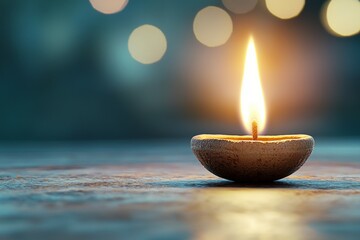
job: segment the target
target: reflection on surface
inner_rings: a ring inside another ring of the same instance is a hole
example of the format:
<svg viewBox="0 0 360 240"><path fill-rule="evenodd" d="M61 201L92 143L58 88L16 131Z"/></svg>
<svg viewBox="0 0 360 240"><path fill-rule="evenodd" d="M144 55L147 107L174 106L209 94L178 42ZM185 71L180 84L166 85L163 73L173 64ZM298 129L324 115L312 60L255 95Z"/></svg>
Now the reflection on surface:
<svg viewBox="0 0 360 240"><path fill-rule="evenodd" d="M307 197L294 191L287 191L271 189L224 189L207 189L196 192L194 204L190 206L191 217L189 221L194 228L193 239L310 239L319 238L309 225L311 218L306 212L312 212L311 216L314 217L313 208L303 199Z"/></svg>

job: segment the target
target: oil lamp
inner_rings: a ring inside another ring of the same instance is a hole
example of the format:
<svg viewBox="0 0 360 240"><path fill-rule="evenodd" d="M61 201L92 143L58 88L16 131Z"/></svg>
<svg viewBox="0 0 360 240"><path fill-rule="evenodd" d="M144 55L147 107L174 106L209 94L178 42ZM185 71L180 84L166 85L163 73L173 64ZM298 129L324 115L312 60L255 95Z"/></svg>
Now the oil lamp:
<svg viewBox="0 0 360 240"><path fill-rule="evenodd" d="M264 96L261 84L254 41L250 38L247 49L244 71L240 94L240 115L245 128L251 135L243 136L235 135L203 134L194 136L191 141L191 148L198 159L205 168L217 176L230 180L241 182L271 182L288 176L298 170L305 162L312 152L314 144L314 140L311 136L302 134L290 135L278 135L274 136L258 135L265 130L266 118L266 112Z"/></svg>

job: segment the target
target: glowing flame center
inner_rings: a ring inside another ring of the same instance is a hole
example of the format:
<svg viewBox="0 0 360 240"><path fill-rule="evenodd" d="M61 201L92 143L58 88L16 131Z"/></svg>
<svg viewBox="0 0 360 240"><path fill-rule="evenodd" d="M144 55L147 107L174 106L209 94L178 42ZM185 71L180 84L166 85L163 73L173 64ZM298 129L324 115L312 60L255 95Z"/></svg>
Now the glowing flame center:
<svg viewBox="0 0 360 240"><path fill-rule="evenodd" d="M250 133L252 132L252 122L256 121L258 128L258 132L260 133L264 130L266 121L266 117L265 102L262 89L256 54L255 44L254 43L253 38L250 38L248 45L246 56L245 63L243 78L241 89L240 100L241 115L242 121L246 130Z"/></svg>

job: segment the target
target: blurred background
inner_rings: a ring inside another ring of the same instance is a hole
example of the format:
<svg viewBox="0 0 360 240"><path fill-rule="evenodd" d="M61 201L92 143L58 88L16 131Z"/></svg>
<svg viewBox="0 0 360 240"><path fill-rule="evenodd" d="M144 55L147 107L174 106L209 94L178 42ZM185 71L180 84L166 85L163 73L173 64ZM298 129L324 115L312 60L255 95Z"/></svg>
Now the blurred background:
<svg viewBox="0 0 360 240"><path fill-rule="evenodd" d="M239 115L239 95L246 48L250 35L254 36L267 111L266 134L306 133L318 137L355 137L360 135L360 0L307 1L303 0L188 0L184 1L154 0L51 0L1 0L0 5L1 38L0 73L0 140L91 140L187 138L200 133L216 133L245 134Z"/></svg>

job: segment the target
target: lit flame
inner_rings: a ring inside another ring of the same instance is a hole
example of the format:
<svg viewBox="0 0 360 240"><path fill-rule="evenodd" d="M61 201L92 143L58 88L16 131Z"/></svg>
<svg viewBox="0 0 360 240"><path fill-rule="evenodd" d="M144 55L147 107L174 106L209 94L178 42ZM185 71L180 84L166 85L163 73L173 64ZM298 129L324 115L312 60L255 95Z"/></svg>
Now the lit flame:
<svg viewBox="0 0 360 240"><path fill-rule="evenodd" d="M241 88L240 102L241 114L242 121L246 130L250 133L252 133L252 125L254 121L257 123L257 130L259 133L263 131L265 127L266 120L266 116L265 103L262 89L260 79L255 46L252 36L249 41L246 56L244 69L243 80Z"/></svg>

